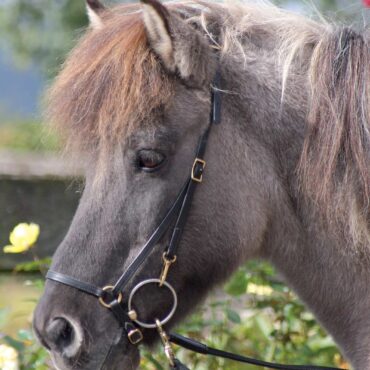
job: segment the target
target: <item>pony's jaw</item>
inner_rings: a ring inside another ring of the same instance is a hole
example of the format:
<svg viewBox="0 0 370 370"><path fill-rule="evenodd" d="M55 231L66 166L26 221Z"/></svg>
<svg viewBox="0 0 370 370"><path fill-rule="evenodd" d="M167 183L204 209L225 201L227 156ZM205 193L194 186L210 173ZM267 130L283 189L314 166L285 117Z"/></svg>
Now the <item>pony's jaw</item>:
<svg viewBox="0 0 370 370"><path fill-rule="evenodd" d="M64 363L63 359L59 358L52 354L51 355L52 363L54 369L59 370L112 370L122 370L123 368L126 370L135 370L139 368L140 360L139 352L137 350L136 353L121 355L123 354L118 354L114 356L114 360L109 363L106 361L102 364L97 363L95 364L91 363L86 366L81 367L73 365L68 365Z"/></svg>
<svg viewBox="0 0 370 370"><path fill-rule="evenodd" d="M51 355L53 366L56 370L93 370L91 369L98 370L123 370L121 369L130 370L135 370L139 368L140 360L139 352L137 352L137 355L118 355L114 356L114 360L110 363L106 363L102 365L98 364L94 365L95 364L90 364L85 367L80 367L72 365L65 365L62 359L56 359L54 355Z"/></svg>

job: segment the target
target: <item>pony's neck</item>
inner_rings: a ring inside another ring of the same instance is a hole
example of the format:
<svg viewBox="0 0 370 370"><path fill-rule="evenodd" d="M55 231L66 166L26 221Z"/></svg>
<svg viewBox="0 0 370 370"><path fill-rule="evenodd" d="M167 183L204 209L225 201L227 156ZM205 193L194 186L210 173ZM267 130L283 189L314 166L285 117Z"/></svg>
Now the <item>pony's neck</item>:
<svg viewBox="0 0 370 370"><path fill-rule="evenodd" d="M312 311L320 322L334 338L345 356L357 370L370 370L370 251L366 248L358 249L346 240L331 234L318 215L320 211L310 204L300 189L297 174L297 167L300 159L305 121L303 120L297 125L301 118L302 110L293 113L294 118L274 128L274 153L280 166L279 183L285 190L285 196L281 196L277 203L267 242L263 252L284 277L286 281ZM288 108L288 114L294 111Z"/></svg>
<svg viewBox="0 0 370 370"><path fill-rule="evenodd" d="M313 312L322 324L334 338L356 370L370 370L370 254L364 249L361 253L344 242L331 237L316 215L316 211L305 203L299 189L296 171L302 149L306 122L305 117L306 95L302 86L297 85L296 91L291 91L292 95L285 96L286 102L285 108L281 108L281 85L273 71L274 63L271 59L271 74L257 75L261 69L268 70L268 60L253 60L253 68L249 69L244 66L238 70L234 63L232 74L228 71L224 74L238 76L238 81L226 82L226 89L234 93L230 95L225 94L225 108L232 106L234 110L238 110L240 136L250 145L250 141L257 138L263 150L271 157L272 167L279 171L270 186L273 192L269 227L261 252L261 256L271 261L292 288ZM257 63L263 63L260 69ZM242 162L237 165L244 167ZM266 82L260 80L266 77ZM264 85L269 87L264 91ZM247 92L243 86L248 86Z"/></svg>
<svg viewBox="0 0 370 370"><path fill-rule="evenodd" d="M275 146L285 149L277 152L277 156L282 172L281 186L285 188L286 197L280 198L269 234L271 235L269 242L265 249L267 257L284 277L286 281L313 312L317 318L333 337L356 370L370 370L370 252L365 247L360 251L343 239L331 234L318 215L320 211L307 201L299 189L299 180L297 176L297 168L301 154L302 140L299 136L302 131L297 131L298 136L280 133L281 140ZM289 125L295 125L296 121L285 122ZM279 126L275 137L279 138ZM297 118L301 112L297 112Z"/></svg>
<svg viewBox="0 0 370 370"><path fill-rule="evenodd" d="M300 220L300 214L289 220L276 220L270 231L270 238L266 256L284 277L286 281L313 312L322 324L334 338L356 370L370 370L370 365L369 351L370 347L370 265L365 263L369 256L361 256L349 251L349 247L335 243L324 235L319 226L307 216ZM291 229L287 233L287 227Z"/></svg>

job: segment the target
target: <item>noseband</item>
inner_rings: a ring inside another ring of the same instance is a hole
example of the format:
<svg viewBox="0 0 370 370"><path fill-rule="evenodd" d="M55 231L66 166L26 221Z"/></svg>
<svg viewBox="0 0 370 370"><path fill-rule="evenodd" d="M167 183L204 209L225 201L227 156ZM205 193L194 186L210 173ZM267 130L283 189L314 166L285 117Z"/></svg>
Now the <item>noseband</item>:
<svg viewBox="0 0 370 370"><path fill-rule="evenodd" d="M226 358L236 361L272 369L293 370L340 370L336 368L309 366L281 365L245 357L211 348L203 344L176 334L167 334L162 327L170 321L176 311L178 301L176 291L166 279L170 268L177 261L177 252L179 244L189 213L196 187L202 183L206 162L204 158L208 139L211 128L221 122L220 72L217 70L211 86L211 108L209 125L200 138L195 157L189 176L171 207L141 250L115 284L100 287L84 282L72 277L55 271L49 270L46 275L47 279L72 287L90 295L97 297L103 307L110 309L120 324L124 328L131 343L135 346L143 340L142 328L149 329L157 329L165 350L171 369L176 370L188 370L188 368L175 358L170 344L174 343L195 352ZM135 295L142 287L149 284L168 289L173 297L173 305L167 316L161 319L155 319L151 322L144 322L139 319L137 313L132 306L132 302ZM126 308L122 303L123 296L122 292L149 256L155 247L172 225L174 225L168 247L164 251L162 257L163 268L160 277L145 280L136 285L130 293Z"/></svg>

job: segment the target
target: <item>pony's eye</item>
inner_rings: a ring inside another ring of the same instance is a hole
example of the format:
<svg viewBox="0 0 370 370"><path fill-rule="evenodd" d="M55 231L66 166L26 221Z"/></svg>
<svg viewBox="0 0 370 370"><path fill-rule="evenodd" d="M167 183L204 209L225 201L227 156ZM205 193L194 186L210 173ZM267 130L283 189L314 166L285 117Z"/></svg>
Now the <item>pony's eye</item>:
<svg viewBox="0 0 370 370"><path fill-rule="evenodd" d="M165 161L165 157L162 153L152 150L142 150L138 152L137 161L137 166L142 170L149 172L155 171L155 170L159 169L164 162Z"/></svg>

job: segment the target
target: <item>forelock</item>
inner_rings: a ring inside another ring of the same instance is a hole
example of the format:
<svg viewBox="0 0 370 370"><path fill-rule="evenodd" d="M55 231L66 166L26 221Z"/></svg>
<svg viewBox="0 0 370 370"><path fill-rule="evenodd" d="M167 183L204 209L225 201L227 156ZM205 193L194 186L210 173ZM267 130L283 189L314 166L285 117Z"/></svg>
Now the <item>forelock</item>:
<svg viewBox="0 0 370 370"><path fill-rule="evenodd" d="M91 148L106 148L121 140L123 136L128 134L145 121L152 111L168 102L172 94L174 79L166 73L160 62L150 49L148 43L139 6L121 6L105 14L103 19L104 27L99 30L91 30L87 32L67 59L59 75L47 95L47 118L66 139L67 148L80 151L85 151Z"/></svg>

